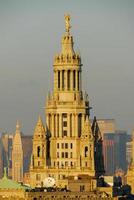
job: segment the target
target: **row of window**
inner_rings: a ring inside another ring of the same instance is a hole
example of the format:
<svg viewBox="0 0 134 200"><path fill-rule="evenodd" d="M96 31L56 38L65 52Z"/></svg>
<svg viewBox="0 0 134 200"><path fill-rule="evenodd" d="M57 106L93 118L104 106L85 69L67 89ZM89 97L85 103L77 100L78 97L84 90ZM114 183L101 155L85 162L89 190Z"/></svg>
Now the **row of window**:
<svg viewBox="0 0 134 200"><path fill-rule="evenodd" d="M64 174L59 174L58 177L58 179L65 179L66 177L66 175ZM41 181L41 174L36 174L36 179L37 181ZM47 176L51 177L56 178L54 174L50 174Z"/></svg>
<svg viewBox="0 0 134 200"><path fill-rule="evenodd" d="M61 158L69 158L69 153L67 152L61 152ZM57 152L57 158L60 158L60 152ZM70 158L73 158L73 154L74 153L70 152Z"/></svg>
<svg viewBox="0 0 134 200"><path fill-rule="evenodd" d="M58 143L57 144L57 148L58 150L61 146L62 149L66 148L65 149L71 148L72 150L73 146L73 143L60 143L62 144Z"/></svg>
<svg viewBox="0 0 134 200"><path fill-rule="evenodd" d="M71 161L72 162L66 161L64 162L60 161L62 162L57 161L59 162L54 162L54 167L57 166L62 168L63 166L63 168L66 167L73 167L77 164L76 163Z"/></svg>

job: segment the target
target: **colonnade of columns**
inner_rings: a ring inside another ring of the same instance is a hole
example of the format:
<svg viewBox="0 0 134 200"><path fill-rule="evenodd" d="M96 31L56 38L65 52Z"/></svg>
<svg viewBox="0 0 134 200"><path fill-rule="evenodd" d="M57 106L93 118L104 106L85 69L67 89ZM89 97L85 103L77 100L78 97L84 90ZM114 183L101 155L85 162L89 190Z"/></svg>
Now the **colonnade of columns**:
<svg viewBox="0 0 134 200"><path fill-rule="evenodd" d="M54 90L58 90L61 91L66 90L77 91L81 90L81 74L80 70L55 70L54 73Z"/></svg>
<svg viewBox="0 0 134 200"><path fill-rule="evenodd" d="M66 119L67 123L67 136L70 137L77 137L81 135L81 132L84 125L85 118L85 114L68 113L67 116L67 121ZM64 115L62 113L58 114L57 114L51 113L53 114L47 114L46 118L48 129L50 130L52 138L53 137L64 137L64 133L63 132L64 126L63 119Z"/></svg>

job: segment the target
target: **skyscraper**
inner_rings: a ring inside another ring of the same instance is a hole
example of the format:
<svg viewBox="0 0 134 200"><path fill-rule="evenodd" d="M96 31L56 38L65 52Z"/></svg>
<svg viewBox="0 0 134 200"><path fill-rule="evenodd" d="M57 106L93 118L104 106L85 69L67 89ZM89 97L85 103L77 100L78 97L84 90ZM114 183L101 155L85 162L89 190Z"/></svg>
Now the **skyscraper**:
<svg viewBox="0 0 134 200"><path fill-rule="evenodd" d="M19 123L17 122L16 126L16 130L15 134L13 138L12 153L12 179L18 182L22 182L23 180L23 152L22 145L21 136Z"/></svg>
<svg viewBox="0 0 134 200"><path fill-rule="evenodd" d="M105 133L103 137L103 147L104 161L106 173L108 175L113 175L117 169L122 169L125 173L126 171L127 164L126 161L126 141L127 135L126 131L115 131L115 133Z"/></svg>
<svg viewBox="0 0 134 200"><path fill-rule="evenodd" d="M31 186L41 185L46 177L51 176L56 180L57 185L67 186L67 179L70 175L73 176L77 176L80 174L85 174L90 176L91 178L97 176L102 175L104 172L103 160L102 151L102 141L100 133L99 135L99 130L96 119L94 120L92 128L91 126L90 117L89 109L90 110L88 95L83 93L82 88L82 79L81 81L82 68L81 57L79 53L75 52L73 45L73 37L70 31L71 26L70 23L70 16L66 14L65 19L65 32L62 38L61 43L61 52L55 56L54 61L53 67L54 77L54 83L53 92L50 94L48 96L45 108L46 120L46 127L45 129L40 117L38 121L35 130L33 138L33 151L31 159L30 172L30 180Z"/></svg>
<svg viewBox="0 0 134 200"><path fill-rule="evenodd" d="M131 190L133 194L134 192L134 131L133 129L132 138L132 161L128 169L126 177L127 179L127 184L131 186Z"/></svg>

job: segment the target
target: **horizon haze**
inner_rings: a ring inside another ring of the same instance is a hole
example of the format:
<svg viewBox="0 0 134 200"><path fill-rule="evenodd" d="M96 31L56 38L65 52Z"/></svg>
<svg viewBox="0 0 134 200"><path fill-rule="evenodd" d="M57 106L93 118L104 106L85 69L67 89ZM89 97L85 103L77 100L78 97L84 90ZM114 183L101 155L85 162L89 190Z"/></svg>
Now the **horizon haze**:
<svg viewBox="0 0 134 200"><path fill-rule="evenodd" d="M134 24L134 0L115 0L111 1L107 0L97 1L90 0L80 1L74 0L69 2L58 0L57 1L29 0L20 1L14 0L8 1L0 1L0 92L0 133L5 132L15 132L16 121L19 120L22 132L27 135L32 135L39 115L42 117L45 125L45 120L44 107L48 92L53 90L53 65L54 55L60 52L61 44L61 37L65 31L64 14L70 13L71 17L71 30L74 40L74 49L81 53L82 63L82 79L83 91L87 91L90 101L90 106L94 108L91 112L91 116L95 116L99 119L115 119L117 124L117 129L126 130L130 133L134 127L134 108L133 110L134 94L133 90L134 82Z"/></svg>

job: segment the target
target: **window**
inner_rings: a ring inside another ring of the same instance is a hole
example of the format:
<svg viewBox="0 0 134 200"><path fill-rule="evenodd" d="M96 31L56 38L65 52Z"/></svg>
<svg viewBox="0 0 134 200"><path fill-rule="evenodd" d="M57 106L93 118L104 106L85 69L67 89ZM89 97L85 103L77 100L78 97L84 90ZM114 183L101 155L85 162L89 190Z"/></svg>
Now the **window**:
<svg viewBox="0 0 134 200"><path fill-rule="evenodd" d="M62 179L65 179L66 176L64 175L62 175Z"/></svg>
<svg viewBox="0 0 134 200"><path fill-rule="evenodd" d="M41 162L39 160L38 162L38 166L40 166Z"/></svg>
<svg viewBox="0 0 134 200"><path fill-rule="evenodd" d="M73 143L70 144L71 150L73 147Z"/></svg>
<svg viewBox="0 0 134 200"><path fill-rule="evenodd" d="M38 146L37 149L37 157L40 157L40 153L41 149L40 151L40 146Z"/></svg>
<svg viewBox="0 0 134 200"><path fill-rule="evenodd" d="M68 149L68 143L65 143L65 149Z"/></svg>
<svg viewBox="0 0 134 200"><path fill-rule="evenodd" d="M88 155L88 147L86 145L85 150L85 152L84 153L86 158Z"/></svg>
<svg viewBox="0 0 134 200"><path fill-rule="evenodd" d="M82 126L82 115L80 113L78 116L78 136L80 137L81 136Z"/></svg>
<svg viewBox="0 0 134 200"><path fill-rule="evenodd" d="M65 165L66 166L68 166L68 162L66 160Z"/></svg>
<svg viewBox="0 0 134 200"><path fill-rule="evenodd" d="M64 158L64 152L62 152L62 158Z"/></svg>
<svg viewBox="0 0 134 200"><path fill-rule="evenodd" d="M80 192L83 192L85 190L85 186L84 185L80 185Z"/></svg>
<svg viewBox="0 0 134 200"><path fill-rule="evenodd" d="M59 143L57 143L57 147L59 150Z"/></svg>
<svg viewBox="0 0 134 200"><path fill-rule="evenodd" d="M63 113L63 118L67 118L67 113Z"/></svg>
<svg viewBox="0 0 134 200"><path fill-rule="evenodd" d="M71 159L73 157L73 153L71 151L70 156Z"/></svg>
<svg viewBox="0 0 134 200"><path fill-rule="evenodd" d="M85 167L87 167L87 162L85 162Z"/></svg>
<svg viewBox="0 0 134 200"><path fill-rule="evenodd" d="M63 127L67 127L67 121L64 121L63 123Z"/></svg>
<svg viewBox="0 0 134 200"><path fill-rule="evenodd" d="M67 136L67 130L64 130L63 132L63 136Z"/></svg>
<svg viewBox="0 0 134 200"><path fill-rule="evenodd" d="M65 158L68 158L68 152L65 152Z"/></svg>
<svg viewBox="0 0 134 200"><path fill-rule="evenodd" d="M63 150L64 148L64 143L61 144L62 148Z"/></svg>
<svg viewBox="0 0 134 200"><path fill-rule="evenodd" d="M40 174L36 174L36 180L39 181L41 180L41 175Z"/></svg>
<svg viewBox="0 0 134 200"><path fill-rule="evenodd" d="M70 69L67 74L67 78L68 88L70 91Z"/></svg>
<svg viewBox="0 0 134 200"><path fill-rule="evenodd" d="M61 162L61 166L63 169L64 165L63 162Z"/></svg>
<svg viewBox="0 0 134 200"><path fill-rule="evenodd" d="M57 152L57 158L59 158L59 152Z"/></svg>

